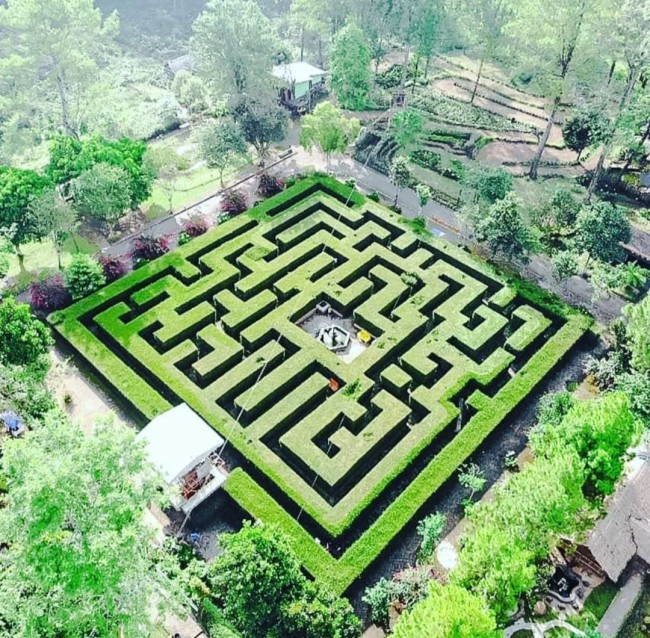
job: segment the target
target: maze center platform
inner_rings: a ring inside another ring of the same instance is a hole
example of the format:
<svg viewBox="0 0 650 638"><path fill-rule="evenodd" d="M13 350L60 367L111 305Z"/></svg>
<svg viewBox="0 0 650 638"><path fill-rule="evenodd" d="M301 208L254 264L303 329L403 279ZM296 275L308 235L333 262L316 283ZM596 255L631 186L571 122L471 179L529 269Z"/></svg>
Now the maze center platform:
<svg viewBox="0 0 650 638"><path fill-rule="evenodd" d="M422 454L446 453L462 443L464 458L480 443L479 428L493 427L526 395L510 385L524 374L524 383L547 373L560 357L550 353L526 381L530 361L564 338L570 346L584 330L526 300L460 251L436 240L424 241L387 209L358 197L347 207L338 192L319 184L298 186L262 209L240 216L79 303L53 319L59 330L120 392L148 417L184 400L245 456L256 470L335 539ZM344 332L350 340L342 349ZM332 325L342 332L330 335Z"/></svg>

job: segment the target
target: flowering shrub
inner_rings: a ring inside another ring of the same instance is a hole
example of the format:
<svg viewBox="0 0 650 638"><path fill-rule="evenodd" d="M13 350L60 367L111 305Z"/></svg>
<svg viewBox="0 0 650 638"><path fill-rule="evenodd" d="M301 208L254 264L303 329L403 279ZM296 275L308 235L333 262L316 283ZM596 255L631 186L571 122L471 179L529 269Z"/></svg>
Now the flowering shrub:
<svg viewBox="0 0 650 638"><path fill-rule="evenodd" d="M46 312L50 312L64 308L72 302L72 296L66 287L64 278L61 273L57 273L44 280L32 283L29 290L30 300L31 307L35 310Z"/></svg>
<svg viewBox="0 0 650 638"><path fill-rule="evenodd" d="M266 198L270 197L279 193L283 190L285 185L282 179L264 172L259 176L258 187L258 193L262 196Z"/></svg>
<svg viewBox="0 0 650 638"><path fill-rule="evenodd" d="M156 237L148 235L142 235L134 240L134 246L132 250L131 255L134 263L134 267L138 267L144 263L157 258L169 252L170 246L170 238L166 236L160 237Z"/></svg>
<svg viewBox="0 0 650 638"><path fill-rule="evenodd" d="M248 199L244 193L240 191L233 190L225 194L221 203L221 211L230 215L237 215L247 210L248 206Z"/></svg>
<svg viewBox="0 0 650 638"><path fill-rule="evenodd" d="M106 255L101 255L98 260L102 267L105 278L107 283L113 282L125 275L128 269L127 263L121 257Z"/></svg>

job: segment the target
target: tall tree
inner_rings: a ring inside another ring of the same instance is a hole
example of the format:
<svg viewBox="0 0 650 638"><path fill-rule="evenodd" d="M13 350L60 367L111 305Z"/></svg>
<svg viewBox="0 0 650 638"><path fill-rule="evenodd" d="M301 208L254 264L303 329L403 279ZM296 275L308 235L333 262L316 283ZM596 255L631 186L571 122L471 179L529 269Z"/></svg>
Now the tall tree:
<svg viewBox="0 0 650 638"><path fill-rule="evenodd" d="M132 197L128 188L128 175L124 169L101 161L86 170L73 180L71 190L74 202L74 207L79 215L88 218L94 218L110 222L118 220L129 206Z"/></svg>
<svg viewBox="0 0 650 638"><path fill-rule="evenodd" d="M407 153L413 149L419 141L424 128L424 119L418 112L409 108L398 112L391 118L389 126L390 131L401 152Z"/></svg>
<svg viewBox="0 0 650 638"><path fill-rule="evenodd" d="M14 168L7 166L0 166L0 229L5 230L18 255L21 270L24 266L24 257L20 247L27 242L41 239L46 235L41 233L41 229L33 224L28 212L32 198L37 197L52 186L49 179L33 171Z"/></svg>
<svg viewBox="0 0 650 638"><path fill-rule="evenodd" d="M625 257L625 251L620 244L630 242L631 234L631 226L625 210L608 202L601 201L583 206L577 217L576 230L574 241L577 250L587 252L591 258L608 263L614 263L622 261Z"/></svg>
<svg viewBox="0 0 650 638"><path fill-rule="evenodd" d="M519 210L520 206L520 201L514 192L510 192L502 199L497 200L474 222L474 231L478 241L485 244L493 257L499 255L510 261L521 259L525 260L530 249L531 241L529 231L524 223Z"/></svg>
<svg viewBox="0 0 650 638"><path fill-rule="evenodd" d="M15 299L7 297L0 304L0 363L7 365L32 366L41 364L48 350L53 343L49 328L32 315L30 307L26 304L16 303Z"/></svg>
<svg viewBox="0 0 650 638"><path fill-rule="evenodd" d="M453 584L444 585L431 580L426 597L403 615L396 624L393 634L395 638L460 638L497 638L496 621L494 615L480 598L460 586Z"/></svg>
<svg viewBox="0 0 650 638"><path fill-rule="evenodd" d="M506 26L513 16L512 6L508 0L463 0L464 19L460 22L465 30L466 38L470 41L478 53L479 65L471 96L470 103L474 101L483 72L485 62L493 58L497 52Z"/></svg>
<svg viewBox="0 0 650 638"><path fill-rule="evenodd" d="M400 192L411 184L413 177L409 165L408 158L402 155L397 155L391 163L389 171L389 178L391 182L396 188L396 194L393 206L397 208Z"/></svg>
<svg viewBox="0 0 650 638"><path fill-rule="evenodd" d="M529 173L530 179L536 179L540 162L545 148L557 118L561 102L566 90L569 76L577 57L578 50L584 40L586 20L597 12L598 0L548 0L542 3L535 0L527 0L516 4L514 19L510 23L510 29L522 55L536 70L538 81L544 86L551 101L551 108L545 129L540 139Z"/></svg>
<svg viewBox="0 0 650 638"><path fill-rule="evenodd" d="M43 238L48 237L52 240L57 255L58 269L62 269L62 254L64 242L72 236L77 226L77 221L75 213L72 207L60 194L57 189L48 189L38 196L33 197L30 201L27 213L30 226L34 229L36 235Z"/></svg>
<svg viewBox="0 0 650 638"><path fill-rule="evenodd" d="M274 62L274 55L282 48L270 20L264 15L259 6L254 0L209 0L205 8L193 25L194 34L191 41L191 48L198 58L199 68L214 91L221 95L240 96L244 94L253 94L258 96L270 87L272 69Z"/></svg>
<svg viewBox="0 0 650 638"><path fill-rule="evenodd" d="M66 134L78 137L82 127L87 91L96 82L98 66L107 49L111 47L119 29L119 22L116 12L105 19L92 0L9 0L4 7L0 7L0 31L4 31L7 49L11 54L0 66L0 76L10 80L20 90L33 95L37 104L43 101L39 98L54 90L58 98L61 124Z"/></svg>
<svg viewBox="0 0 650 638"><path fill-rule="evenodd" d="M355 5L356 20L366 36L370 47L372 59L374 60L375 72L378 72L379 67L388 49L387 44L391 28L391 13L393 0L359 0Z"/></svg>
<svg viewBox="0 0 650 638"><path fill-rule="evenodd" d="M370 50L364 34L356 24L350 23L340 30L335 37L332 44L329 81L332 89L342 107L353 110L361 110L365 108L372 81L372 74L370 66L371 58Z"/></svg>
<svg viewBox="0 0 650 638"><path fill-rule="evenodd" d="M650 59L650 0L623 0L614 13L614 25L608 24L608 30L612 28L619 43L620 51L627 65L627 76L623 90L612 117L610 136L606 139L590 182L588 190L588 199L591 198L598 184L606 158L610 154L615 137L616 132L621 125L622 119L633 95L633 91L643 69L648 63Z"/></svg>
<svg viewBox="0 0 650 638"><path fill-rule="evenodd" d="M627 335L630 342L630 348L632 355L632 363L636 370L647 375L650 374L650 330L647 329L650 324L650 296L647 295L642 301L637 304L625 307L625 314L627 321Z"/></svg>
<svg viewBox="0 0 650 638"><path fill-rule="evenodd" d="M330 160L332 153L343 152L349 144L353 142L360 130L359 120L355 118L347 118L340 110L330 103L324 102L318 105L312 114L306 115L303 119L300 142L303 147L309 149L316 146L326 155L327 171L330 167Z"/></svg>
<svg viewBox="0 0 650 638"><path fill-rule="evenodd" d="M248 148L240 127L234 121L226 119L205 125L198 133L198 143L200 155L210 168L217 168L222 189L224 185L223 177L225 169L230 166L238 159L242 158L246 155Z"/></svg>
<svg viewBox="0 0 650 638"><path fill-rule="evenodd" d="M263 160L268 154L271 144L282 141L287 134L288 126L288 115L286 110L279 106L272 99L256 98L244 96L233 109L233 118L240 127L245 140L254 147Z"/></svg>
<svg viewBox="0 0 650 638"><path fill-rule="evenodd" d="M134 433L124 426L111 422L100 423L93 435L87 436L61 416L52 416L30 436L5 444L2 470L8 480L7 507L0 509L0 535L7 546L0 560L0 608L12 628L13 636L90 636L112 638L119 634L135 638L151 636L156 618L152 612L173 605L175 589L156 564L157 553L153 544L154 531L144 518L148 504L159 500L159 483L141 445L134 440Z"/></svg>

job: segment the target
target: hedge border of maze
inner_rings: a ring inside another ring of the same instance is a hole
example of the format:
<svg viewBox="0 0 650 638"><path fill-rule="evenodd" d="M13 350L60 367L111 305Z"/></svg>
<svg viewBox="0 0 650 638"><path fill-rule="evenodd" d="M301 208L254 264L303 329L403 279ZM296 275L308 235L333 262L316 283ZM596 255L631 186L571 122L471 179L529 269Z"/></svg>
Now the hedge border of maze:
<svg viewBox="0 0 650 638"><path fill-rule="evenodd" d="M225 483L225 490L252 516L277 524L289 532L296 552L306 568L314 577L329 583L338 594L344 592L381 553L384 548L417 513L430 497L440 488L480 445L485 439L575 345L591 324L592 320L565 305L555 297L526 282L513 281L496 273L486 264L477 261L458 248L436 238L419 236L419 240L431 243L452 257L475 270L510 285L501 290L505 297L515 293L554 314L562 316L567 322L524 365L517 374L491 401L491 412L474 405L479 411L465 428L447 445L344 553L338 560L333 557L283 508L241 468L234 469ZM52 324L98 371L107 382L115 388L149 420L172 406L142 378L138 376L78 320L89 311L110 303L113 298L158 274L162 276L174 266L182 272L185 253L194 253L211 244L215 238L209 233L180 249L146 265L128 277L117 281L71 307L50 317ZM229 237L250 228L255 222L278 218L295 204L320 191L354 207L362 206L367 199L347 186L323 175L302 180L284 192L221 226L221 232ZM362 502L357 511L367 507L376 497L374 489ZM406 467L417 454L416 449L399 467ZM383 487L394 478L392 474L381 483Z"/></svg>

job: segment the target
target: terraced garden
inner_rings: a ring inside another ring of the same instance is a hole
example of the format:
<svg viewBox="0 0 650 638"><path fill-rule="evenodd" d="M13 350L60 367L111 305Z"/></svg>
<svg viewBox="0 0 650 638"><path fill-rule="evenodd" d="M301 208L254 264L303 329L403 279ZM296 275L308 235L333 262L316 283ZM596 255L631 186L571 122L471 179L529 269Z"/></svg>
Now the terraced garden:
<svg viewBox="0 0 650 638"><path fill-rule="evenodd" d="M279 523L292 535L295 549L308 571L343 593L466 460L577 343L590 324L589 319L527 287L513 287L458 248L416 232L398 216L332 179L311 177L50 318L57 330L146 420L184 400L201 415L241 454L242 464L231 472L224 489L252 516ZM320 309L352 326L351 338L360 344L354 358L332 350L303 327L304 319ZM389 489L407 477L403 491Z"/></svg>

